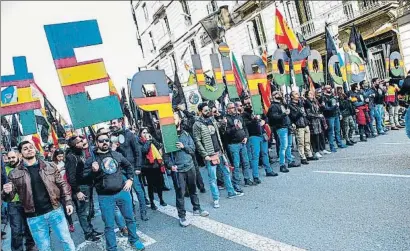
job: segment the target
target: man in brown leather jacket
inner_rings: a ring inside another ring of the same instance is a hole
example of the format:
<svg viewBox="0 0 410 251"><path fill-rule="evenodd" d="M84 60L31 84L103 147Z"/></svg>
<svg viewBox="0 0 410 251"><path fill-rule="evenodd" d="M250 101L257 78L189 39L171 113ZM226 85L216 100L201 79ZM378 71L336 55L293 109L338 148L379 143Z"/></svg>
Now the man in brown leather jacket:
<svg viewBox="0 0 410 251"><path fill-rule="evenodd" d="M22 161L19 166L9 173L8 178L9 182L3 186L2 198L6 201L11 201L17 193L27 216L27 222L35 242L39 250L51 250L50 234L51 230L57 235L64 250L74 251L75 247L67 226L63 210L60 204L60 196L61 194L64 198L68 215L73 214L73 209L71 197L71 193L66 183L61 176L60 173L55 165L36 158L36 150L33 144L28 141L24 141L19 144L18 149L22 156Z"/></svg>

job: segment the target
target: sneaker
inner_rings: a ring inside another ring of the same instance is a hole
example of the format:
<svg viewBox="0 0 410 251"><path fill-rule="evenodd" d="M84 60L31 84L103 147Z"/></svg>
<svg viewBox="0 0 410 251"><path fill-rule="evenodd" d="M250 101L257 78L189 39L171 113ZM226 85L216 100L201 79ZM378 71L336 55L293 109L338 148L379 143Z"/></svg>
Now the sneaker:
<svg viewBox="0 0 410 251"><path fill-rule="evenodd" d="M219 200L216 200L212 203L214 204L213 207L215 208L219 208L220 207Z"/></svg>
<svg viewBox="0 0 410 251"><path fill-rule="evenodd" d="M315 152L315 157L320 158L324 157L318 152L316 154Z"/></svg>
<svg viewBox="0 0 410 251"><path fill-rule="evenodd" d="M85 240L88 241L96 242L100 240L100 237L95 236L91 233L92 234L88 234L85 236Z"/></svg>
<svg viewBox="0 0 410 251"><path fill-rule="evenodd" d="M314 156L308 157L307 156L307 160L310 161L314 161L319 160L319 158L313 155Z"/></svg>
<svg viewBox="0 0 410 251"><path fill-rule="evenodd" d="M245 187L252 186L256 185L254 182L249 179L245 179L244 187L245 185Z"/></svg>
<svg viewBox="0 0 410 251"><path fill-rule="evenodd" d="M152 210L156 210L159 208L154 204L156 203L152 202L150 207L151 207Z"/></svg>
<svg viewBox="0 0 410 251"><path fill-rule="evenodd" d="M69 228L69 232L74 232L75 230L74 225L72 224L70 224L68 228Z"/></svg>
<svg viewBox="0 0 410 251"><path fill-rule="evenodd" d="M270 172L266 173L266 177L274 177L278 176L278 173L271 171L273 172Z"/></svg>
<svg viewBox="0 0 410 251"><path fill-rule="evenodd" d="M200 193L206 193L206 189L205 188L201 188L200 191Z"/></svg>
<svg viewBox="0 0 410 251"><path fill-rule="evenodd" d="M284 165L282 166L280 166L280 172L286 173L290 171L285 167L287 166Z"/></svg>
<svg viewBox="0 0 410 251"><path fill-rule="evenodd" d="M139 240L137 241L133 244L132 243L132 247L136 249L137 251L141 251L145 250L145 247L143 243Z"/></svg>
<svg viewBox="0 0 410 251"><path fill-rule="evenodd" d="M93 230L92 233L94 236L99 237L103 235L104 233L103 232L99 232L95 230Z"/></svg>
<svg viewBox="0 0 410 251"><path fill-rule="evenodd" d="M148 221L149 219L147 215L147 214L146 210L145 212L141 212L141 216L140 217L142 221Z"/></svg>
<svg viewBox="0 0 410 251"><path fill-rule="evenodd" d="M343 144L339 145L338 144L338 148L342 149L343 148L347 148L347 146Z"/></svg>
<svg viewBox="0 0 410 251"><path fill-rule="evenodd" d="M299 167L302 165L300 164L298 164L294 161L292 161L292 162L288 164L288 168Z"/></svg>
<svg viewBox="0 0 410 251"><path fill-rule="evenodd" d="M166 203L162 200L161 202L160 200L160 205L165 207L166 205L167 207L167 203Z"/></svg>
<svg viewBox="0 0 410 251"><path fill-rule="evenodd" d="M223 186L218 186L219 191L220 190L224 190L226 188Z"/></svg>
<svg viewBox="0 0 410 251"><path fill-rule="evenodd" d="M228 199L233 199L234 198L243 196L245 194L242 192L235 192L235 194L228 195Z"/></svg>
<svg viewBox="0 0 410 251"><path fill-rule="evenodd" d="M239 187L235 188L234 187L235 192L239 193L243 193L243 190Z"/></svg>
<svg viewBox="0 0 410 251"><path fill-rule="evenodd" d="M331 152L326 150L327 149L323 150L323 153L326 154L331 154Z"/></svg>
<svg viewBox="0 0 410 251"><path fill-rule="evenodd" d="M182 227L186 227L190 225L190 222L185 218L180 218L179 221L180 226Z"/></svg>
<svg viewBox="0 0 410 251"><path fill-rule="evenodd" d="M257 184L261 184L261 180L258 178L254 178L254 183Z"/></svg>
<svg viewBox="0 0 410 251"><path fill-rule="evenodd" d="M199 209L201 210L194 210L193 213L194 216L198 216L205 217L209 216L209 212L205 210Z"/></svg>
<svg viewBox="0 0 410 251"><path fill-rule="evenodd" d="M301 164L306 165L308 165L310 163L306 160L308 159L302 159L301 162Z"/></svg>
<svg viewBox="0 0 410 251"><path fill-rule="evenodd" d="M120 229L121 235L126 237L126 235L127 237L129 233L127 227L123 227L125 228Z"/></svg>

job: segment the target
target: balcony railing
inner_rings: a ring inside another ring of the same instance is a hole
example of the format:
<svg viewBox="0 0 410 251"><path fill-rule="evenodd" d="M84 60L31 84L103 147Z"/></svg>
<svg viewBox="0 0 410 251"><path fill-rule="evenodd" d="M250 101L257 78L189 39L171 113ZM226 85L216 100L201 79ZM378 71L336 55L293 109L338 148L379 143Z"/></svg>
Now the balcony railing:
<svg viewBox="0 0 410 251"><path fill-rule="evenodd" d="M312 38L313 37L324 32L325 22L331 23L336 22L339 26L352 20L388 5L394 3L395 1L368 0L366 1L348 1L341 4L335 7L321 15L320 16L306 22L300 26L295 28L296 31L301 32L306 39Z"/></svg>

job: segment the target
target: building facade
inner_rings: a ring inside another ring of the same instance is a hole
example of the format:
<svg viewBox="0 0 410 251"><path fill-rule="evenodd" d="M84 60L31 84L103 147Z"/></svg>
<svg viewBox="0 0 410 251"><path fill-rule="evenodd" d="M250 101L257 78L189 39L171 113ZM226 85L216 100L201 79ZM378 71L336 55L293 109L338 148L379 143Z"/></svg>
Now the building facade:
<svg viewBox="0 0 410 251"><path fill-rule="evenodd" d="M324 32L325 22L336 23L339 27L339 38L342 43L348 41L351 24L355 24L363 36L371 54L372 76L386 77L385 73L382 44L390 44L391 51L398 51L403 54L407 69L410 60L407 35L401 35L405 38L401 38L398 34L399 28L403 34L408 30L408 19L402 18L400 29L398 19L398 10L403 1L385 1L375 0L353 1L312 1L308 0L292 1L288 0L274 1L195 1L178 0L180 1L137 1L132 3L138 28L137 35L146 67L142 69L163 69L168 77L173 80L176 71L181 82L186 82L189 77L189 72L186 68L192 67L191 54L200 54L204 72L209 76L213 75L209 55L217 51L217 47L208 36L199 21L226 5L235 24L226 30L224 38L240 65L242 64L242 55L261 55L265 49L270 57L277 48L274 38L275 12L277 7L292 28L303 35L310 47L319 51L325 59L325 49ZM269 60L268 56L268 69L270 69Z"/></svg>

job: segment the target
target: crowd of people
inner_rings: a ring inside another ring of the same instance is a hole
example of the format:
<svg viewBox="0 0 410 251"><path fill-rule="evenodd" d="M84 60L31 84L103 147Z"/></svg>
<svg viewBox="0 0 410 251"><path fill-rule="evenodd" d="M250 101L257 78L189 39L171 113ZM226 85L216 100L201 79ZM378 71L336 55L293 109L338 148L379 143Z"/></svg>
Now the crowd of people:
<svg viewBox="0 0 410 251"><path fill-rule="evenodd" d="M353 84L348 92L328 86L302 93L293 91L287 95L280 91L273 91L271 99L271 105L267 113L262 115L254 115L250 96L245 96L239 101L228 103L223 111L209 102L199 103L197 114L189 113L182 105L175 107L174 116L178 139L176 145L177 151L165 153L161 133L159 128L126 128L123 118L112 120L108 128L97 129L93 144L89 145L87 137L79 135L70 137L67 141L67 149L50 148L47 156L40 156L31 140L20 142L17 149L13 149L3 156L2 163L2 200L7 202L7 217L11 230L11 250L32 250L51 251L50 231L56 235L64 250L75 251L75 246L70 233L76 231L71 216L75 209L85 240L96 242L104 235L107 250L117 250L115 227L119 228L122 235L127 236L130 244L137 250L145 250L137 234L136 218L148 221L147 209L158 210L155 193L161 206L168 206L162 193L171 189L171 180L176 196L176 205L180 225L185 228L191 224L186 217L185 196L190 198L194 216L207 217L210 213L202 208L197 192L208 193L199 167L205 167L208 177L210 202L215 209L221 206L221 195L231 199L244 196L246 187L261 184L263 177L278 177L271 164L279 161L279 173L287 173L292 168L318 161L325 155L356 144L355 135L359 135L359 142L385 134L390 130L399 130L404 127L400 111L399 86L374 78L370 83ZM98 201L104 226L104 233L98 232L92 224L95 215L94 200ZM138 198L139 210L134 209L134 195ZM385 111L389 114L389 127L385 120ZM294 143L298 154L292 151ZM6 208L3 202L2 215ZM276 160L274 152L273 144L276 148Z"/></svg>

